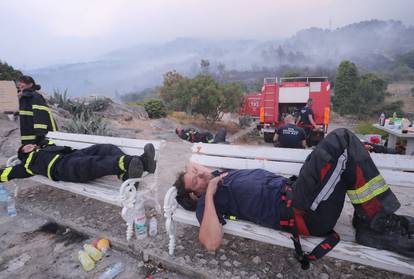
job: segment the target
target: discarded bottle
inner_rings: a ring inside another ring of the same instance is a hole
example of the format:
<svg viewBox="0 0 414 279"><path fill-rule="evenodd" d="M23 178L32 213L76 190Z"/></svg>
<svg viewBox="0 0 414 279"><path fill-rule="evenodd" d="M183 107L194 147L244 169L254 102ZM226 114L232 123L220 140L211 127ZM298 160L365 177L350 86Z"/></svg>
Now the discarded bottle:
<svg viewBox="0 0 414 279"><path fill-rule="evenodd" d="M15 206L15 202L14 198L10 195L8 195L7 202L7 212L9 216L13 217L17 215L16 207Z"/></svg>
<svg viewBox="0 0 414 279"><path fill-rule="evenodd" d="M152 216L149 221L149 236L151 237L155 237L157 234L157 220L155 216Z"/></svg>
<svg viewBox="0 0 414 279"><path fill-rule="evenodd" d="M4 186L4 185L0 183L0 215L7 215L8 211L7 209L8 205L8 200L9 194L7 190Z"/></svg>
<svg viewBox="0 0 414 279"><path fill-rule="evenodd" d="M84 249L87 253L94 261L98 261L102 259L102 252L98 250L98 249L94 247L90 244L85 244L84 247Z"/></svg>
<svg viewBox="0 0 414 279"><path fill-rule="evenodd" d="M114 278L122 272L123 272L124 268L124 266L122 262L117 262L119 263L116 263L110 267L102 274L97 278L100 279L112 279Z"/></svg>
<svg viewBox="0 0 414 279"><path fill-rule="evenodd" d="M110 246L109 240L105 239L100 239L97 243L96 248L98 249L104 254L109 250Z"/></svg>
<svg viewBox="0 0 414 279"><path fill-rule="evenodd" d="M134 226L136 237L139 240L145 239L147 236L147 231L146 220L145 209L143 205L143 204L138 208L137 209L137 214L134 220Z"/></svg>
<svg viewBox="0 0 414 279"><path fill-rule="evenodd" d="M84 270L88 272L89 271L95 268L95 263L88 254L88 253L82 250L78 252L78 258Z"/></svg>
<svg viewBox="0 0 414 279"><path fill-rule="evenodd" d="M385 122L385 116L384 112L382 112L379 119L379 124L380 126L384 126Z"/></svg>

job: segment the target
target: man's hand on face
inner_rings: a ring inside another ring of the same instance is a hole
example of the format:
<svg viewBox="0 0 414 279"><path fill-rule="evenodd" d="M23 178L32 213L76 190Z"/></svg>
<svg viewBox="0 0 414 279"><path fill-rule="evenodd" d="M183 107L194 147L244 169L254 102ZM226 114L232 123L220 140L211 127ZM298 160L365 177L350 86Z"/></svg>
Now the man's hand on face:
<svg viewBox="0 0 414 279"><path fill-rule="evenodd" d="M217 190L218 184L228 173L224 173L219 176L212 178L209 182L207 189L206 194L214 195L215 194Z"/></svg>
<svg viewBox="0 0 414 279"><path fill-rule="evenodd" d="M33 151L33 150L37 148L37 145L33 144L28 144L24 146L23 147L22 149L23 153L29 153Z"/></svg>

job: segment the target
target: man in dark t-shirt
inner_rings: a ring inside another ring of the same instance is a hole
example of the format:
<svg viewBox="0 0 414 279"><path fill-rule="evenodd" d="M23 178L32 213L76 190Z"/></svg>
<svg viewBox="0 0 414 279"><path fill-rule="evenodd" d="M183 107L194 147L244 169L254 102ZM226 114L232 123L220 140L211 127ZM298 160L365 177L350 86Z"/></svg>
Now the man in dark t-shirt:
<svg viewBox="0 0 414 279"><path fill-rule="evenodd" d="M393 251L414 258L414 223L414 217L398 215L394 213L401 205L379 172L370 156L358 138L347 129L338 129L328 134L308 157L302 167L297 179L289 179L261 169L232 170L224 172L211 169L194 163L187 164L186 171L180 174L174 185L177 190L176 201L186 209L196 211L196 216L200 224L199 241L210 251L219 249L223 235L223 227L226 223L226 219L243 219L269 228L289 231L293 234L290 227L294 226L298 234L320 236L330 235L325 241L339 241L339 236L333 230L342 211L346 193L354 207L353 225L356 230L356 242L366 246ZM309 261L318 259L309 257L305 256ZM321 249L323 242L315 248Z"/></svg>
<svg viewBox="0 0 414 279"><path fill-rule="evenodd" d="M292 115L287 115L284 119L285 125L278 128L275 134L273 139L275 146L286 148L306 148L306 137L305 132L302 128L298 127L294 124L294 119Z"/></svg>
<svg viewBox="0 0 414 279"><path fill-rule="evenodd" d="M297 125L301 124L304 128L305 133L308 138L313 128L317 128L317 126L314 120L315 117L312 109L313 99L309 98L307 102L307 105L300 110L300 112L299 117L296 122Z"/></svg>

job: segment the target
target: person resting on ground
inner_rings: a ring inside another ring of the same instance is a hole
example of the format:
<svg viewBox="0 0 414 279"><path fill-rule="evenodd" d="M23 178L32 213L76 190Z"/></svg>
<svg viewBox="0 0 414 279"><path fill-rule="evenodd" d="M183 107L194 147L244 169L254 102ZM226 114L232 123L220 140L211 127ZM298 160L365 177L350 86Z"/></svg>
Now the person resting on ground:
<svg viewBox="0 0 414 279"><path fill-rule="evenodd" d="M220 128L216 135L215 136L210 132L201 132L193 128L184 129L182 128L176 128L175 131L176 133L181 139L189 141L193 143L199 142L206 143L217 143L226 142L226 136L227 132L225 128Z"/></svg>
<svg viewBox="0 0 414 279"><path fill-rule="evenodd" d="M144 146L144 153L140 156L130 156L125 154L117 146L110 144L99 144L93 145L87 148L77 150L64 146L57 146L50 141L47 144L40 146L33 144L29 144L21 146L18 151L18 157L22 163L15 166L0 169L1 182L5 182L17 178L26 178L35 175L43 175L54 181L83 182L90 181L108 175L116 175L124 181L130 178L140 178L145 170L154 174L156 167L155 154L155 150L153 145L149 143Z"/></svg>
<svg viewBox="0 0 414 279"><path fill-rule="evenodd" d="M196 216L200 224L199 239L207 250L218 250L223 234L222 226L226 224L225 217L233 216L267 227L292 233L297 257L305 270L310 261L320 258L332 249L339 241L339 235L332 231L342 211L346 193L354 206L353 226L356 230L356 242L366 246L393 251L414 258L414 218L394 214L401 205L380 173L359 139L347 129L337 129L326 136L308 157L301 169L298 177L286 178L262 169L245 169L222 172L192 163L186 167L186 171L180 174L174 185L177 189L177 202L187 210L196 211ZM309 254L303 254L300 244L299 235L327 236L328 237Z"/></svg>

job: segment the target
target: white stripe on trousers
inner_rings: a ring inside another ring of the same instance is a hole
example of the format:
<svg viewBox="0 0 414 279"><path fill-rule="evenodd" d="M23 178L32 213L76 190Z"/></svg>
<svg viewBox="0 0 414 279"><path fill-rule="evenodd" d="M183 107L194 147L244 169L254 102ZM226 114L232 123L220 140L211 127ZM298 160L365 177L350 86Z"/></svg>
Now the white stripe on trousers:
<svg viewBox="0 0 414 279"><path fill-rule="evenodd" d="M329 179L313 202L311 206L311 210L315 211L319 205L320 202L328 199L334 190L335 186L337 185L341 178L341 176L346 167L347 159L348 155L347 153L347 149L345 149L343 153L338 159L336 166L332 174Z"/></svg>

